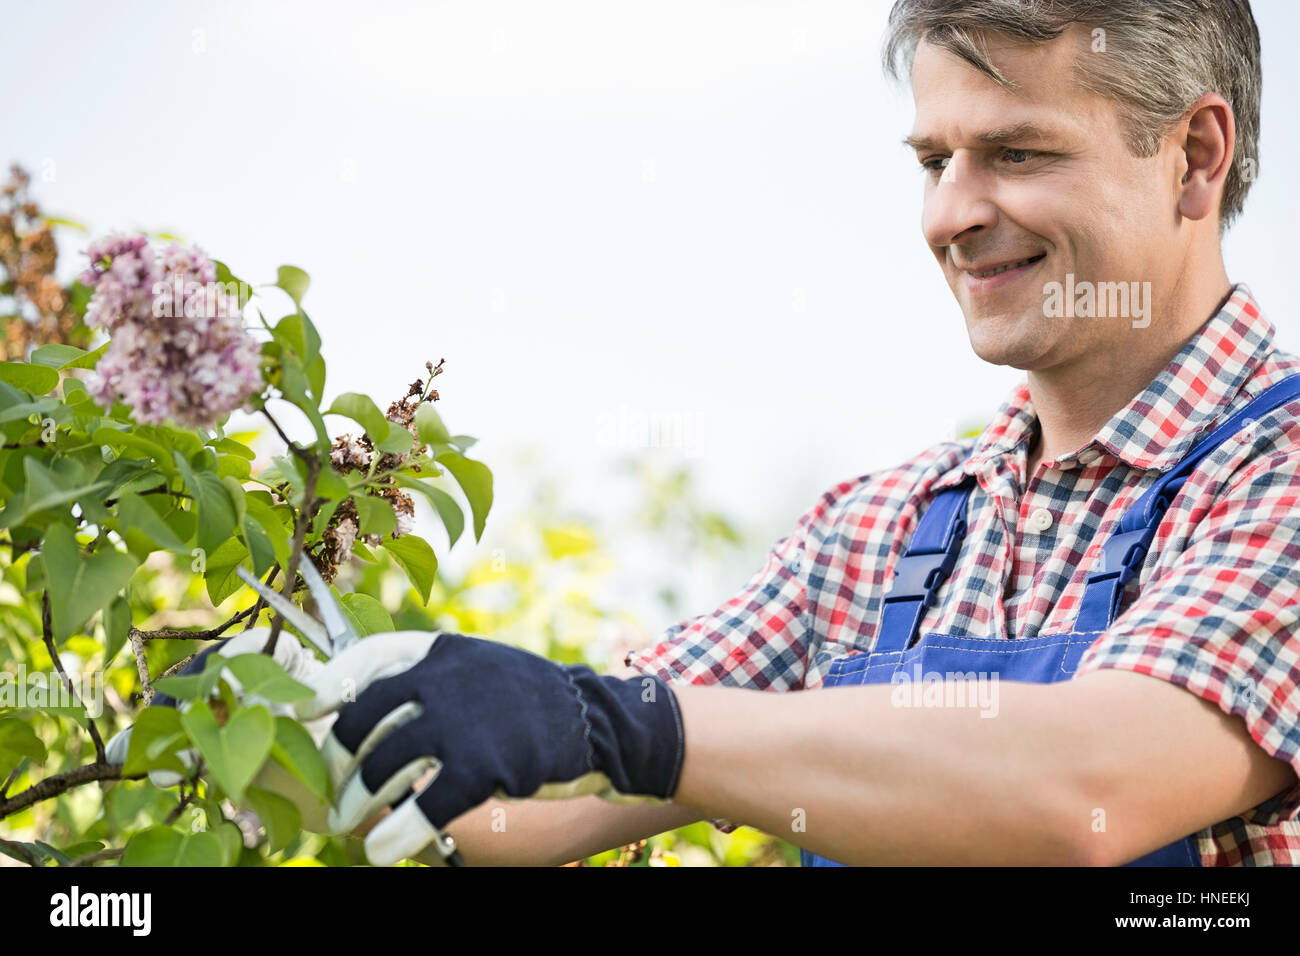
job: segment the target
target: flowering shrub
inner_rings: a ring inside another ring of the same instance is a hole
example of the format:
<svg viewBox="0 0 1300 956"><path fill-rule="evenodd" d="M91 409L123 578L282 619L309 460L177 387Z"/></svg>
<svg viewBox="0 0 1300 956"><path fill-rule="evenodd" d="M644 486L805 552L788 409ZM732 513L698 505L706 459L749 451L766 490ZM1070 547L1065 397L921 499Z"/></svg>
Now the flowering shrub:
<svg viewBox="0 0 1300 956"><path fill-rule="evenodd" d="M201 250L173 243L159 259L144 236L114 236L90 246L90 265L79 281L94 290L87 313L87 324L105 327L112 335L110 346L86 381L87 392L104 408L120 398L132 407L135 422L159 425L170 419L189 427L210 427L262 388L259 343L243 329L241 296L228 294L216 281L216 267Z"/></svg>
<svg viewBox="0 0 1300 956"><path fill-rule="evenodd" d="M0 852L32 864L120 860L134 864L256 864L304 841L296 806L251 782L273 763L297 778L323 801L331 797L320 755L298 722L236 698L226 680L210 669L201 680L172 676L206 643L269 622L269 652L284 628L235 574L242 567L295 598L304 585L297 568L310 559L330 582L347 564L397 565L422 603L428 601L438 563L433 547L413 532L414 494L427 499L455 545L469 520L478 539L492 502L492 472L466 454L475 439L449 433L435 408L434 363L384 412L366 394L344 393L325 406L326 365L321 339L302 304L310 280L304 271L285 265L260 294L194 246L155 248L145 236L113 236L89 244L87 270L58 296L40 283L66 334L0 364L0 806L0 833L35 832L51 840L0 839ZM261 698L283 704L306 692L268 656L239 665L241 683L256 680ZM227 432L229 414L238 408L259 415L284 447L254 474L256 434ZM368 594L335 595L361 635L393 627L385 607ZM124 767L106 760L105 738L135 723ZM311 442L291 442L278 419L290 408L312 425ZM186 713L169 708L142 709L157 689L194 702ZM160 769L181 773L180 791L159 789L146 774ZM347 863L343 840L314 843L319 858ZM263 313L278 298L292 307L273 323ZM87 333L99 327L111 338L93 351ZM333 437L328 418L347 419L349 432ZM192 768L179 758L188 750L202 758ZM173 623L186 612L191 626Z"/></svg>

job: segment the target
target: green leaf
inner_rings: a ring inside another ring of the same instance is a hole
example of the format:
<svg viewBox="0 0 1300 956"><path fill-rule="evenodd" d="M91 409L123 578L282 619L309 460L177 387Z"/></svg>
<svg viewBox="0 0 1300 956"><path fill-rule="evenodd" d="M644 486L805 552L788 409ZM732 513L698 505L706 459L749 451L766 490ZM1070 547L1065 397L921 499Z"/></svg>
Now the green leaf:
<svg viewBox="0 0 1300 956"><path fill-rule="evenodd" d="M188 554L189 550L187 543L179 538L158 513L137 494L127 492L118 497L118 527L124 538L128 539L134 535L142 536L154 545L155 549Z"/></svg>
<svg viewBox="0 0 1300 956"><path fill-rule="evenodd" d="M0 413L0 424L27 419L33 415L47 415L55 412L63 407L63 403L55 396L46 396L31 401L5 407Z"/></svg>
<svg viewBox="0 0 1300 956"><path fill-rule="evenodd" d="M251 468L248 460L239 456L225 454L218 456L217 469L218 476L224 479L228 477L241 481L251 478Z"/></svg>
<svg viewBox="0 0 1300 956"><path fill-rule="evenodd" d="M155 825L135 833L127 843L119 865L126 866L161 867L218 867L222 865L225 857L221 840L210 831L182 832L165 825Z"/></svg>
<svg viewBox="0 0 1300 956"><path fill-rule="evenodd" d="M209 597L214 605L219 605L238 590L243 584L235 569L249 560L250 555L246 546L237 538L232 537L220 545L215 551L208 554L206 559L205 582Z"/></svg>
<svg viewBox="0 0 1300 956"><path fill-rule="evenodd" d="M389 434L383 439L374 444L378 451L396 454L406 454L410 452L415 444L415 440L407 429L399 425L390 423L391 427Z"/></svg>
<svg viewBox="0 0 1300 956"><path fill-rule="evenodd" d="M305 370L311 389L312 395L319 399L323 397L326 380L326 364L323 357L319 355L306 366Z"/></svg>
<svg viewBox="0 0 1300 956"><path fill-rule="evenodd" d="M272 748L272 757L302 781L314 795L323 800L332 800L332 795L329 775L324 760L307 730L292 718L282 716L275 719L275 741Z"/></svg>
<svg viewBox="0 0 1300 956"><path fill-rule="evenodd" d="M37 365L20 362L0 362L0 381L37 395L44 395L58 385L59 377L58 372L43 365Z"/></svg>
<svg viewBox="0 0 1300 956"><path fill-rule="evenodd" d="M291 533L280 511L272 504L265 492L251 492L246 495L245 501L247 517L261 526L272 548L276 562L287 568L290 556L290 541Z"/></svg>
<svg viewBox="0 0 1300 956"><path fill-rule="evenodd" d="M225 476L217 475L220 481L227 491L234 509L236 526L242 525L245 515L245 499L246 493L240 481L232 476Z"/></svg>
<svg viewBox="0 0 1300 956"><path fill-rule="evenodd" d="M106 670L127 640L133 622L129 602L119 595L109 605L104 614L103 621L105 632L105 647L103 665Z"/></svg>
<svg viewBox="0 0 1300 956"><path fill-rule="evenodd" d="M384 539L383 546L406 573L424 602L428 601L438 564L434 551L427 541L413 534L406 534L396 539Z"/></svg>
<svg viewBox="0 0 1300 956"><path fill-rule="evenodd" d="M123 449L130 449L154 460L158 467L169 475L176 475L176 468L171 455L163 446L145 437L137 431L128 431L106 426L97 429L91 436L91 441L97 444L105 445L117 452Z"/></svg>
<svg viewBox="0 0 1300 956"><path fill-rule="evenodd" d="M248 284L232 273L227 264L219 260L212 260L216 270L216 281L224 285L233 283L239 286L241 290L247 288Z"/></svg>
<svg viewBox="0 0 1300 956"><path fill-rule="evenodd" d="M303 312L283 317L273 330L273 335L277 341L288 345L298 356L304 370L309 368L316 360L320 354L321 341L318 332Z"/></svg>
<svg viewBox="0 0 1300 956"><path fill-rule="evenodd" d="M275 737L275 724L271 712L264 706L243 707L233 713L224 726L219 726L215 716L204 700L196 700L181 716L182 725L198 748L217 782L232 800L241 802L245 790L270 753Z"/></svg>
<svg viewBox="0 0 1300 956"><path fill-rule="evenodd" d="M0 718L0 750L11 752L16 755L26 757L41 765L47 758L47 751L45 745L28 724L19 718ZM17 761L11 762L16 765Z"/></svg>
<svg viewBox="0 0 1300 956"><path fill-rule="evenodd" d="M364 394L348 392L338 396L324 414L335 414L347 417L360 424L372 442L378 443L388 436L391 425L371 399Z"/></svg>
<svg viewBox="0 0 1300 956"><path fill-rule="evenodd" d="M33 364L39 365L55 369L61 368L68 362L73 361L87 354L86 350L71 345L54 343L40 346L33 351L30 357Z"/></svg>
<svg viewBox="0 0 1300 956"><path fill-rule="evenodd" d="M209 442L208 445L221 453L239 456L251 462L256 458L256 452L241 442L229 437L223 437Z"/></svg>
<svg viewBox="0 0 1300 956"><path fill-rule="evenodd" d="M400 486L414 490L425 496L435 508L447 531L449 539L449 547L454 546L464 530L464 516L460 506L449 494L429 484L425 481L400 474L394 476Z"/></svg>
<svg viewBox="0 0 1300 956"><path fill-rule="evenodd" d="M178 450L173 457L189 491L195 497L198 519L198 546L210 554L231 537L236 527L237 519L236 507L229 490L220 477L209 471L201 470L196 473Z"/></svg>
<svg viewBox="0 0 1300 956"><path fill-rule="evenodd" d="M269 851L275 853L282 849L299 834L302 824L301 814L296 805L289 800L271 791L249 786L246 796L246 802L257 815L267 832Z"/></svg>
<svg viewBox="0 0 1300 956"><path fill-rule="evenodd" d="M315 693L311 688L291 678L275 660L268 656L258 653L246 653L227 658L227 667L240 682L242 694L249 696L258 695L272 702L284 703L311 698Z"/></svg>
<svg viewBox="0 0 1300 956"><path fill-rule="evenodd" d="M274 284L288 293L296 304L300 306L310 284L310 277L304 270L288 265L281 265L278 270L276 282Z"/></svg>
<svg viewBox="0 0 1300 956"><path fill-rule="evenodd" d="M159 679L153 683L155 688L179 700L194 700L200 698L206 699L212 695L218 684L227 659L215 652L207 658L204 669L196 674L175 675Z"/></svg>
<svg viewBox="0 0 1300 956"><path fill-rule="evenodd" d="M108 604L127 584L137 568L137 562L131 556L109 548L104 548L88 558L82 557L72 529L58 523L49 528L42 549L56 641L71 635L96 612Z"/></svg>
<svg viewBox="0 0 1300 956"><path fill-rule="evenodd" d="M352 498L359 517L359 533L385 535L396 529L396 517L391 503L381 497L359 494Z"/></svg>
<svg viewBox="0 0 1300 956"><path fill-rule="evenodd" d="M54 343L43 345L34 350L31 356L31 363L59 370L72 369L92 369L106 352L111 343L106 342L97 349L90 351L66 344ZM79 382L74 378L64 379L65 390L70 382Z"/></svg>
<svg viewBox="0 0 1300 956"><path fill-rule="evenodd" d="M77 369L91 369L95 368L99 360L109 349L111 342L105 342L93 351L87 352L60 365L60 370Z"/></svg>
<svg viewBox="0 0 1300 956"><path fill-rule="evenodd" d="M242 525L241 535L252 559L254 575L261 579L277 560L277 550L273 540L262 525L251 516L245 516ZM286 541L284 549L287 555L288 547Z"/></svg>
<svg viewBox="0 0 1300 956"><path fill-rule="evenodd" d="M493 499L493 475L486 465L455 452L446 452L436 457L436 461L445 466L451 473L465 494L472 512L476 540L480 540Z"/></svg>
<svg viewBox="0 0 1300 956"><path fill-rule="evenodd" d="M356 633L362 637L372 634L392 631L394 627L391 617L381 602L368 594L360 593L349 593L342 596L340 603L341 609Z"/></svg>
<svg viewBox="0 0 1300 956"><path fill-rule="evenodd" d="M0 514L0 528L9 528L26 523L39 512L57 509L65 513L69 509L59 507L82 497L104 490L106 485L102 483L84 485L84 470L76 461L65 458L55 458L51 463L53 467L48 466L34 455L28 455L22 460L23 484L21 491Z"/></svg>
<svg viewBox="0 0 1300 956"><path fill-rule="evenodd" d="M228 866L236 865L244 849L243 836L237 825L228 820L222 820L209 831L215 835L221 845L223 856L223 865Z"/></svg>
<svg viewBox="0 0 1300 956"><path fill-rule="evenodd" d="M175 754L184 740L179 711L172 707L145 707L139 714L131 730L128 746L128 752L123 768L123 775L137 775L156 769L168 769L183 774L187 772L185 766Z"/></svg>
<svg viewBox="0 0 1300 956"><path fill-rule="evenodd" d="M430 403L422 403L417 409L415 417L415 423L419 440L424 444L441 443L449 443L451 437L440 416Z"/></svg>

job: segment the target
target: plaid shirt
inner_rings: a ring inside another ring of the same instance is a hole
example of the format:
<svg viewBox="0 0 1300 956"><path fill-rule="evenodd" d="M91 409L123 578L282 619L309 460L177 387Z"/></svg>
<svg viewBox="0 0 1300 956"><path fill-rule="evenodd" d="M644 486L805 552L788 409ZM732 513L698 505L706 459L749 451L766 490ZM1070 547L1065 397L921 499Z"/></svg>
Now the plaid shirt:
<svg viewBox="0 0 1300 956"><path fill-rule="evenodd" d="M1087 573L1098 564L1101 545L1127 508L1204 433L1270 385L1300 370L1300 358L1273 348L1274 329L1244 284L1240 285L1160 374L1081 449L1040 465L1025 487L1024 474L1037 423L1026 384L1019 385L979 437L936 445L897 466L836 484L769 551L765 563L741 591L714 611L676 624L655 647L627 655L627 665L666 680L780 691L819 688L833 659L873 648L883 595L922 509L936 492L974 474L978 481L969 501L968 530L956 569L921 622L922 631L1017 639L1072 631ZM1197 467L1167 511L1141 571L1112 627L1086 651L1076 674L1109 667L1167 679L1243 718L1256 744L1300 770L1300 507L1300 400L1250 424ZM1202 830L1195 837L1204 865L1300 865L1300 785L1241 815Z"/></svg>

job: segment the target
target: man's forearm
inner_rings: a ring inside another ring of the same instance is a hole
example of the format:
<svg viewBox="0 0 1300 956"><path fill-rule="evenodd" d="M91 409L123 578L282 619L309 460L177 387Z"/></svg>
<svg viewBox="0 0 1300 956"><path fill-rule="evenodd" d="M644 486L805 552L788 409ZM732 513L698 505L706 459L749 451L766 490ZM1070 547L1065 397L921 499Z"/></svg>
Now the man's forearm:
<svg viewBox="0 0 1300 956"><path fill-rule="evenodd" d="M1053 864L1125 862L1259 803L1295 779L1288 766L1251 743L1242 722L1178 687L1141 675L1108 672L1051 685L1000 682L997 716L985 719L976 708L894 707L889 685L774 694L731 688L683 686L677 692L685 727L685 760L675 802L705 815L747 823L841 862L867 864Z"/></svg>
<svg viewBox="0 0 1300 956"><path fill-rule="evenodd" d="M700 820L702 814L678 805L628 805L612 803L591 795L564 800L539 800L503 801L492 799L452 821L445 830L453 836L467 865L496 866L519 865L554 866L570 862ZM430 863L431 848L418 858Z"/></svg>

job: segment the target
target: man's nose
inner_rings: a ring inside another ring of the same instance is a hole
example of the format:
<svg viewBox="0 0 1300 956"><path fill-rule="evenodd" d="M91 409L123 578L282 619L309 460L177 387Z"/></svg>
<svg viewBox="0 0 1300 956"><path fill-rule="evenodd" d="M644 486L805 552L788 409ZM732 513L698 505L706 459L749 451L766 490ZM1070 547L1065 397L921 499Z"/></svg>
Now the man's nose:
<svg viewBox="0 0 1300 956"><path fill-rule="evenodd" d="M927 241L933 248L942 248L968 239L983 228L991 229L996 223L997 209L989 194L992 183L974 164L964 150L957 150L949 159L938 180L933 182L927 189L923 207L922 230Z"/></svg>

